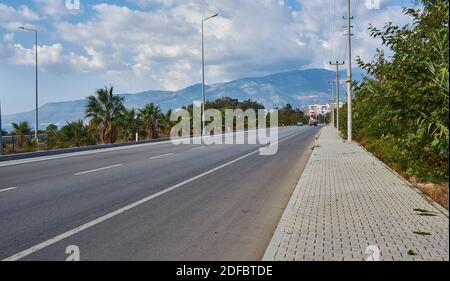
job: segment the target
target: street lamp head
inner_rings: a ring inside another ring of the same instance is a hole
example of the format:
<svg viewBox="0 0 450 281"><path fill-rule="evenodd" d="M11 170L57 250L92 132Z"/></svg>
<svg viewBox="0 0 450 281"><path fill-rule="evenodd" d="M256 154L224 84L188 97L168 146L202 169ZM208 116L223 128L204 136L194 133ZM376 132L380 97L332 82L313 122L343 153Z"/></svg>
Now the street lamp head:
<svg viewBox="0 0 450 281"><path fill-rule="evenodd" d="M30 28L21 26L17 28L28 31L32 31L37 33L37 30L33 28Z"/></svg>
<svg viewBox="0 0 450 281"><path fill-rule="evenodd" d="M205 21L213 18L218 16L217 12L216 14L213 15L202 20L203 21Z"/></svg>

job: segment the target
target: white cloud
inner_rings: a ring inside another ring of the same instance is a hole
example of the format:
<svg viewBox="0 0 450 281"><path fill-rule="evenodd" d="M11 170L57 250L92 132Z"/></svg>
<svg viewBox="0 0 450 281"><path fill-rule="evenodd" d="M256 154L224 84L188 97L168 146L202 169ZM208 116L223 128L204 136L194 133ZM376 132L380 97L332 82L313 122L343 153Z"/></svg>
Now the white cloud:
<svg viewBox="0 0 450 281"><path fill-rule="evenodd" d="M144 8L155 6L166 7L170 7L174 5L175 4L175 0L126 0L126 2L131 3L137 4L139 7Z"/></svg>
<svg viewBox="0 0 450 281"><path fill-rule="evenodd" d="M92 6L94 16L75 22L62 21L60 17L66 13L62 0L35 0L40 6L39 10L42 16L54 17L55 39L62 41L42 48L43 58L47 52L47 68L52 69L52 63L57 71L63 70L83 72L102 71L115 82L128 83L137 81L146 88L177 89L199 81L201 72L201 44L200 22L202 18L217 12L220 16L205 23L205 47L207 70L207 82L211 84L246 76L260 75L299 68L326 67L329 60L345 59L346 48L343 28L344 0L336 0L336 11L329 0L298 1L300 9L295 11L283 1L273 0L241 0L229 1L207 0L184 1L142 0L126 0L137 5L128 7L102 3ZM382 1L382 10L367 10L361 0L354 8L354 57L359 56L369 60L381 43L371 38L366 30L369 23L379 26L390 20L402 24L407 23L409 19L402 15L401 8L392 1ZM39 16L24 6L15 9L0 3L0 26L7 24L5 18L30 22L38 20ZM27 50L19 44L10 44L15 63L25 64L32 49ZM65 54L62 45L67 43L78 48L66 48ZM4 35L4 41L15 41L8 35Z"/></svg>
<svg viewBox="0 0 450 281"><path fill-rule="evenodd" d="M63 44L58 43L50 45L43 45L38 47L38 58L40 70L53 72L58 74L63 73L71 73L74 71L83 73L106 69L110 65L117 63L117 59L112 61L106 62L103 53L98 51L91 47L86 47L85 50L86 55L80 55L70 51L69 54L64 54ZM10 63L17 65L35 65L35 55L36 49L34 45L32 48L26 48L19 43L9 43L7 46L7 51L9 55L8 59Z"/></svg>
<svg viewBox="0 0 450 281"><path fill-rule="evenodd" d="M68 15L76 15L81 13L82 12L81 8L80 10L72 9L73 10L67 9L67 8L65 4L66 0L34 0L35 3L41 13L45 16L55 17L57 18Z"/></svg>
<svg viewBox="0 0 450 281"><path fill-rule="evenodd" d="M0 28L8 30L17 30L17 27L23 25L23 23L32 21L36 21L40 19L37 13L36 13L24 5L19 6L17 9L13 7L8 6L0 2Z"/></svg>
<svg viewBox="0 0 450 281"><path fill-rule="evenodd" d="M38 56L40 65L45 68L46 66L58 64L61 62L61 55L64 47L60 44L54 44L52 45L48 45L38 46ZM35 56L36 48L35 46L31 49L24 48L21 44L17 43L15 44L10 44L9 46L12 51L12 55L10 60L13 64L20 65L35 65Z"/></svg>
<svg viewBox="0 0 450 281"><path fill-rule="evenodd" d="M4 41L7 42L13 42L15 37L14 34L15 33L5 33L3 37Z"/></svg>
<svg viewBox="0 0 450 281"><path fill-rule="evenodd" d="M306 43L300 44L295 29L290 26L292 22L289 10L277 1L201 1L181 3L161 10L151 11L142 11L114 5L100 4L92 7L97 14L94 19L74 24L65 22L57 25L57 30L63 40L75 43L82 42L84 45L129 54L134 62L132 68L137 75L153 74L159 77L160 85L167 88L181 87L197 81L200 73L200 25L201 19L217 11L221 16L205 24L206 54L210 83L231 79L243 75L257 75L279 70L296 68L309 60L308 56L301 56L302 49L306 49ZM155 4L155 1L146 1L139 4ZM191 67L183 69L180 65L187 64Z"/></svg>
<svg viewBox="0 0 450 281"><path fill-rule="evenodd" d="M89 57L84 56L82 55L78 55L73 52L70 53L69 58L69 62L71 66L77 70L83 72L87 72L95 70L99 70L104 69L106 65L105 60L103 54L97 51L91 47L86 47L85 50Z"/></svg>

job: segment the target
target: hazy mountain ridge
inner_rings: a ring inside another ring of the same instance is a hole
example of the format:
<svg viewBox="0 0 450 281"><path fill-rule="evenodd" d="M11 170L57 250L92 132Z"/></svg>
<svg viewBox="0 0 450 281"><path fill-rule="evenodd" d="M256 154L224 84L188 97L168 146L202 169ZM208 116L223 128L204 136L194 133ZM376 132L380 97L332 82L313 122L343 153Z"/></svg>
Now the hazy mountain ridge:
<svg viewBox="0 0 450 281"><path fill-rule="evenodd" d="M327 82L335 79L335 72L322 69L310 69L308 70L298 70L273 74L263 77L245 78L223 83L208 85L206 89L206 99L213 100L226 96L241 100L250 99L261 102L267 108L281 107L288 103L296 107L301 107L313 103L327 103L331 98L330 86ZM160 105L164 111L190 104L201 99L201 84L196 84L177 91L148 91L132 94L119 94L125 98L125 106L139 108L150 102ZM86 99L73 101L49 103L39 107L40 128L51 123L61 125L67 122L84 118L84 110ZM11 123L27 120L32 125L34 121L34 110L31 111L3 116L3 127L8 129ZM341 96L345 97L345 86L343 82L345 78L345 72L341 72ZM354 77L360 76L358 72ZM93 94L88 92L86 96Z"/></svg>

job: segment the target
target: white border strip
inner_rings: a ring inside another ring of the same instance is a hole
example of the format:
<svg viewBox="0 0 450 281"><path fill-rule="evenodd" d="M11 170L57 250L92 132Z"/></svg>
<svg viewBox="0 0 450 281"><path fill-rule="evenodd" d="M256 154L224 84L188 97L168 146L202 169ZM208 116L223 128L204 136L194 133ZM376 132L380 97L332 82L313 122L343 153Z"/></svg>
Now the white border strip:
<svg viewBox="0 0 450 281"><path fill-rule="evenodd" d="M150 160L157 159L173 155L176 153L169 153L167 154L166 154L155 156L149 158Z"/></svg>
<svg viewBox="0 0 450 281"><path fill-rule="evenodd" d="M0 189L0 193L3 192L4 192L16 189L18 187L8 187L10 188Z"/></svg>
<svg viewBox="0 0 450 281"><path fill-rule="evenodd" d="M104 171L102 170L110 169L118 167L123 166L123 164L116 164L118 165L114 165L100 168L95 169L82 172L76 173L73 175L82 175L91 173L99 171Z"/></svg>

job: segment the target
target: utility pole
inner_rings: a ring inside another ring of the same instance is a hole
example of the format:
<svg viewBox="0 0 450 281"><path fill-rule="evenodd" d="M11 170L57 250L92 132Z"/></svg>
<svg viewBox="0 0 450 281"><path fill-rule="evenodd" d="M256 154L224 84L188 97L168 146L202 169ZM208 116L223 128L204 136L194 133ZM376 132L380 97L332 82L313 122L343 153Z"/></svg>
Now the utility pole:
<svg viewBox="0 0 450 281"><path fill-rule="evenodd" d="M348 50L347 77L347 102L348 106L347 129L348 142L352 142L352 69L352 65L351 60L352 62L351 41L351 36L353 35L351 32L351 28L353 27L351 24L351 20L354 18L351 16L350 5L350 0L347 0L347 15L345 19L347 20L347 34L346 34L348 38Z"/></svg>
<svg viewBox="0 0 450 281"><path fill-rule="evenodd" d="M35 131L34 133L35 137L35 141L38 142L38 127L39 123L38 106L39 105L38 98L38 33L37 29L30 28L24 27L20 27L18 28L26 31L30 31L35 33Z"/></svg>
<svg viewBox="0 0 450 281"><path fill-rule="evenodd" d="M339 66L343 65L346 63L344 62L341 63L337 61L334 63L333 64L330 60L329 64L335 66L336 68L336 125L337 130L339 133L339 111L340 99L339 74Z"/></svg>
<svg viewBox="0 0 450 281"><path fill-rule="evenodd" d="M335 126L335 121L334 123L335 118L334 113L335 115L335 110L333 106L334 101L335 103L334 90L334 85L337 83L334 81L328 81L328 85L329 83L331 86L331 106L330 104L331 110L331 122L333 129Z"/></svg>

